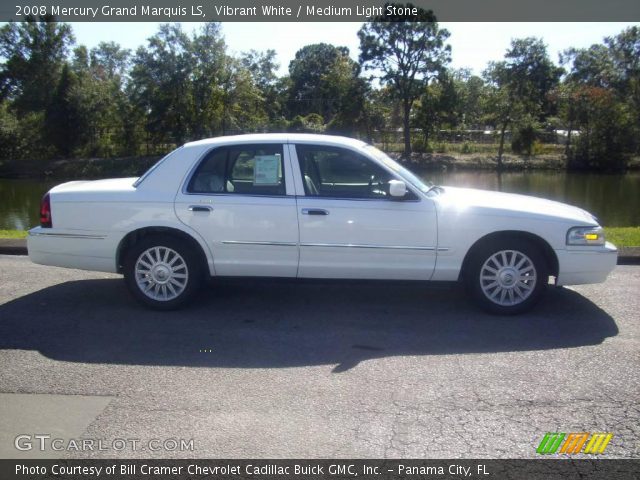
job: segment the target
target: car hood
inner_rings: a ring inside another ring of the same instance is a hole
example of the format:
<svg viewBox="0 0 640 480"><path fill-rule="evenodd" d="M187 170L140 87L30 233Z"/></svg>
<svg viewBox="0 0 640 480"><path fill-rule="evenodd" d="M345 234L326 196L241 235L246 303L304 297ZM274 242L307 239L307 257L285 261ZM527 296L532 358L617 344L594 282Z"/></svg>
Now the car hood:
<svg viewBox="0 0 640 480"><path fill-rule="evenodd" d="M531 196L467 188L462 188L445 186L438 187L439 191L437 201L443 211L452 210L458 212L470 209L476 214L515 216L528 216L532 218L542 218L574 221L594 226L598 223L596 218L588 212L580 208L559 202Z"/></svg>

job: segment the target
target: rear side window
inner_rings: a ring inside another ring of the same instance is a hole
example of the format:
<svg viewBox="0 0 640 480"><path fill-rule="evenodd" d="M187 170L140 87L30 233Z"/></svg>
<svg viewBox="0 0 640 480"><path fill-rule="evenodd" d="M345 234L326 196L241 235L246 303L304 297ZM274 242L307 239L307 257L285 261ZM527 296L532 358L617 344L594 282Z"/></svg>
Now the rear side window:
<svg viewBox="0 0 640 480"><path fill-rule="evenodd" d="M281 144L267 144L263 145L246 145L223 147L216 148L208 153L197 168L189 183L187 189L188 193L205 194L218 194L222 193L254 195L286 195L286 190L284 178L283 151Z"/></svg>

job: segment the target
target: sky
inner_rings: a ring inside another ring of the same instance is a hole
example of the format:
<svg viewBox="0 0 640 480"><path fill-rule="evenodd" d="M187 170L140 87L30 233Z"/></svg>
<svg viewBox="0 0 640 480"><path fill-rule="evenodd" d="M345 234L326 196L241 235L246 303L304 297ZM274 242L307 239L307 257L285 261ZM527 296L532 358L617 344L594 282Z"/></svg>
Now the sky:
<svg viewBox="0 0 640 480"><path fill-rule="evenodd" d="M633 23L578 22L574 23L551 22L547 23L498 22L494 23L468 22L441 22L440 26L450 31L449 43L452 47L452 68L470 68L473 73L481 74L488 62L502 59L511 39L532 36L543 37L553 61L558 62L558 54L569 47L582 48L601 42L604 37L616 34ZM357 60L359 49L357 33L362 23L335 22L310 23L306 22L270 23L266 22L256 23L226 22L221 25L230 53L236 54L253 49L258 50L275 49L280 66L279 75L287 74L288 64L294 57L297 50L306 45L321 42L348 47L353 58ZM150 22L130 23L83 23L71 23L78 42L91 48L102 41L114 41L129 49L135 50L157 31L159 23ZM195 23L184 23L182 28L191 32L202 25Z"/></svg>

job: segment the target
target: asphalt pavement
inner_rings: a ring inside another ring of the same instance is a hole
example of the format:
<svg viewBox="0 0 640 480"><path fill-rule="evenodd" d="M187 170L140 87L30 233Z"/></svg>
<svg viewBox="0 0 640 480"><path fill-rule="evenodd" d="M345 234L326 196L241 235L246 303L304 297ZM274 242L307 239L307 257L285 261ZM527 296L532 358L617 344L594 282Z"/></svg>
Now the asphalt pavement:
<svg viewBox="0 0 640 480"><path fill-rule="evenodd" d="M396 283L348 283L239 280L215 283L204 291L193 306L181 311L161 313L144 309L131 299L120 276L34 265L24 256L0 256L0 458L44 457L353 458L534 458L536 447L546 432L612 432L614 436L604 455L609 458L640 458L640 266L618 266L605 284L551 289L535 311L516 317L496 317L479 312L457 286ZM61 439L62 450L38 449L37 433ZM74 440L102 441L103 449L71 449ZM173 450L168 438L184 443ZM14 448L18 435L23 450Z"/></svg>

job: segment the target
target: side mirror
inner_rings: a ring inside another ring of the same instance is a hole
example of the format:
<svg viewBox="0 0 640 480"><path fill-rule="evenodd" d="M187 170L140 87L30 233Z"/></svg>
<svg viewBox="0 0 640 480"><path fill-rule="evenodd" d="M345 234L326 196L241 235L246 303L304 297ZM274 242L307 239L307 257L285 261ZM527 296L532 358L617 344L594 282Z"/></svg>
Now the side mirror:
<svg viewBox="0 0 640 480"><path fill-rule="evenodd" d="M404 197L407 193L407 188L405 182L400 180L389 180L389 192L390 196L396 198L400 198Z"/></svg>

